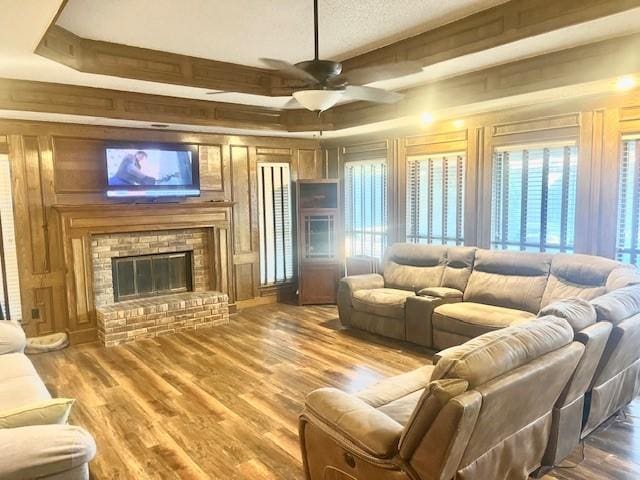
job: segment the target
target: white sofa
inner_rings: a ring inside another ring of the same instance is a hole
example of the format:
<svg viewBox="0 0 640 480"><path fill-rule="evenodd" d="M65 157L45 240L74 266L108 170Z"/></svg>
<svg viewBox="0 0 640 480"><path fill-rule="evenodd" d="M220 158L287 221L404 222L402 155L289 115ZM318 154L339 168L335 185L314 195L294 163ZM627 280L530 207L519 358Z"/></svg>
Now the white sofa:
<svg viewBox="0 0 640 480"><path fill-rule="evenodd" d="M43 425L15 428L0 429L0 478L5 480L48 479L83 480L89 478L89 463L96 454L96 445L91 435L81 427L66 425ZM23 353L26 343L25 335L20 325L11 321L0 321L0 412L52 398L27 356Z"/></svg>

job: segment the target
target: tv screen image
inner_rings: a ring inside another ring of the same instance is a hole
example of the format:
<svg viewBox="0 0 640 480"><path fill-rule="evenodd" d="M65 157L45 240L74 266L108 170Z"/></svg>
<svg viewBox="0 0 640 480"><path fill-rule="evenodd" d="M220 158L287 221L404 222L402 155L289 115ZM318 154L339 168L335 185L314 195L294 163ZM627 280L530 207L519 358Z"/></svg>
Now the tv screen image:
<svg viewBox="0 0 640 480"><path fill-rule="evenodd" d="M113 197L149 197L172 196L195 196L199 195L197 160L192 149L149 148L123 147L114 146L106 148L106 155L108 186L107 195Z"/></svg>

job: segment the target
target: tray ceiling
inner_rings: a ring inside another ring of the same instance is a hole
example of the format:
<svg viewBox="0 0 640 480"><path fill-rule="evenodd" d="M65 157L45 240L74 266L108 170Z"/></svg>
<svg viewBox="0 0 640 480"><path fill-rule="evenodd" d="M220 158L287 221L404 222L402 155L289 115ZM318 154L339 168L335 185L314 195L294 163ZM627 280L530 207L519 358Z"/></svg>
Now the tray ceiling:
<svg viewBox="0 0 640 480"><path fill-rule="evenodd" d="M261 57L279 58L294 62L313 58L313 0L102 0L69 0L56 24L82 37L245 65L262 66L257 60ZM320 57L339 60L380 47L425 31L504 2L506 0L319 0Z"/></svg>

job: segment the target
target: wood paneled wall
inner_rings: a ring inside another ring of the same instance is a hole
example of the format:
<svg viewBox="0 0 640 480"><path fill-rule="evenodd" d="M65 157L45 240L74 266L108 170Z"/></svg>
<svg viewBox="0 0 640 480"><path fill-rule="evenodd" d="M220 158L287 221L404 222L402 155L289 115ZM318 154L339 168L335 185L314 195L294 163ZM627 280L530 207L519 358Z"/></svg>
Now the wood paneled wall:
<svg viewBox="0 0 640 480"><path fill-rule="evenodd" d="M171 132L19 121L0 121L0 147L8 150L11 164L18 255L24 324L29 336L40 335L68 329L66 273L61 260L62 246L53 207L57 205L104 205L112 202L103 195L106 180L104 148L107 141L134 141L197 144L199 150L202 196L185 202L233 201L233 280L236 304L240 306L274 300L284 291L295 292L295 284L281 289L259 287L259 234L256 167L259 161L290 162L293 178L322 178L324 171L324 162L317 142L309 140Z"/></svg>
<svg viewBox="0 0 640 480"><path fill-rule="evenodd" d="M492 160L494 148L506 145L558 140L573 140L577 142L579 155L575 239L575 252L601 255L613 258L615 253L618 182L621 136L628 133L640 133L640 94L614 95L562 101L552 104L525 107L464 118L462 126L452 119L428 126L382 134L327 141L322 144L328 177L342 178L349 152L358 151L360 156L370 153L379 158L380 154L373 146L384 146L388 161L388 233L389 243L406 240L406 166L409 158L418 155L465 151L466 155L466 171L464 236L466 244L488 248L490 244L491 226L491 198Z"/></svg>

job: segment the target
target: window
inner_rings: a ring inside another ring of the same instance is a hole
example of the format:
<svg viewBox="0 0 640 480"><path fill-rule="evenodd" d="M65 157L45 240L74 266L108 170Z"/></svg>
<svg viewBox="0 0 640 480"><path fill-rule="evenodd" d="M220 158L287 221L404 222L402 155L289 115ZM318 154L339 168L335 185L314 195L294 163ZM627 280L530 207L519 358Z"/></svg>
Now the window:
<svg viewBox="0 0 640 480"><path fill-rule="evenodd" d="M640 135L623 137L621 165L619 176L619 190L617 236L617 258L621 261L640 266L640 244L639 240L640 216Z"/></svg>
<svg viewBox="0 0 640 480"><path fill-rule="evenodd" d="M0 302L5 318L9 317L14 320L21 320L21 302L17 261L12 198L10 169L8 155L0 153L0 233L1 237L0 248L4 249L0 253Z"/></svg>
<svg viewBox="0 0 640 480"><path fill-rule="evenodd" d="M551 145L511 147L496 149L493 160L492 242L492 247L500 249L559 252L573 252L577 177L577 148L571 141Z"/></svg>
<svg viewBox="0 0 640 480"><path fill-rule="evenodd" d="M381 258L384 252L387 242L387 190L386 161L380 158L379 160L351 161L345 163L345 226L346 256L365 255Z"/></svg>
<svg viewBox="0 0 640 480"><path fill-rule="evenodd" d="M463 154L445 154L409 159L407 167L407 233L407 241L415 243L433 243L451 245L463 245L464 189L465 162Z"/></svg>
<svg viewBox="0 0 640 480"><path fill-rule="evenodd" d="M291 219L290 170L288 163L259 163L258 170L260 237L260 280L262 285L284 282L293 279L293 249Z"/></svg>

